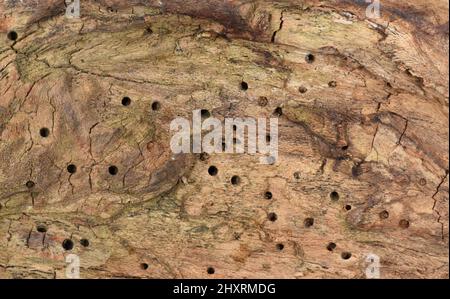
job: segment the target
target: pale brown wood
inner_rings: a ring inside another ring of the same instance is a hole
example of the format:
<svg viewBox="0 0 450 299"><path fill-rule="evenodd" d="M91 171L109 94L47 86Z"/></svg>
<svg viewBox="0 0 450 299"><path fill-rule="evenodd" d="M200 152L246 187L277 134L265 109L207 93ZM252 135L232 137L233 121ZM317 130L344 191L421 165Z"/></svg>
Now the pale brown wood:
<svg viewBox="0 0 450 299"><path fill-rule="evenodd" d="M0 278L65 278L65 256L71 252L80 256L82 278L134 277L151 278L365 278L366 258L371 252L381 258L381 278L448 278L448 149L449 145L448 82L448 0L382 1L382 18L367 19L365 1L249 1L226 0L122 1L81 1L81 19L66 19L61 1L1 1L0 7ZM191 119L193 109L208 109L214 117L272 117L279 107L279 161L273 165L260 165L257 156L247 154L175 155L170 152L170 121L179 116ZM73 240L73 250L65 250L61 244L67 239ZM218 176L208 175L210 165L218 167ZM241 178L237 186L230 181L235 174ZM17 40L7 39L11 31L17 32ZM109 173L110 166L117 166L117 176ZM130 97L130 105L123 106L122 98ZM248 91L239 88L242 81L248 83ZM156 101L159 109L151 109Z"/></svg>

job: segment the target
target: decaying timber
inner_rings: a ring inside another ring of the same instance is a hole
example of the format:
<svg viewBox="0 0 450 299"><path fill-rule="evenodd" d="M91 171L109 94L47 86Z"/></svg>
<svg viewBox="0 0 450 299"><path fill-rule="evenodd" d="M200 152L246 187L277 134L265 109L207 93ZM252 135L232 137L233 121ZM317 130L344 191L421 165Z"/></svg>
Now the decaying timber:
<svg viewBox="0 0 450 299"><path fill-rule="evenodd" d="M65 278L66 257L70 252L79 256L82 278L130 277L163 278L364 278L369 254L379 255L382 278L448 278L448 187L449 116L448 111L448 0L382 1L381 19L367 19L365 1L164 0L160 1L81 0L81 19L67 19L64 4L55 0L1 1L0 6L0 278ZM169 123L177 117L191 118L194 109L206 109L216 118L237 117L279 117L279 160L273 165L259 165L257 156L247 154L171 155ZM215 177L207 173L210 165L219 169ZM232 176L240 176L238 182L231 183Z"/></svg>

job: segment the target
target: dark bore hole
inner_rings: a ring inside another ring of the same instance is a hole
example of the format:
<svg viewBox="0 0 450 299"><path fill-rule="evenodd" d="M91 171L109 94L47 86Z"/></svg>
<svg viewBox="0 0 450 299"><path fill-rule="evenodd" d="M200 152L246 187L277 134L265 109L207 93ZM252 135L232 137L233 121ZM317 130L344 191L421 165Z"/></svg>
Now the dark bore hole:
<svg viewBox="0 0 450 299"><path fill-rule="evenodd" d="M201 112L201 117L204 118L209 118L211 115L210 111L206 109L202 109Z"/></svg>
<svg viewBox="0 0 450 299"><path fill-rule="evenodd" d="M281 107L277 107L274 111L274 115L279 117L283 115L283 112Z"/></svg>
<svg viewBox="0 0 450 299"><path fill-rule="evenodd" d="M277 214L272 212L268 214L268 219L273 222L275 222L277 219Z"/></svg>
<svg viewBox="0 0 450 299"><path fill-rule="evenodd" d="M267 134L266 137L266 141L267 143L271 142L271 138L270 134Z"/></svg>
<svg viewBox="0 0 450 299"><path fill-rule="evenodd" d="M300 180L301 176L300 172L295 172L294 174L294 178L298 180L299 178Z"/></svg>
<svg viewBox="0 0 450 299"><path fill-rule="evenodd" d="M344 151L347 151L349 147L348 145L345 145L344 147L343 145L341 149Z"/></svg>
<svg viewBox="0 0 450 299"><path fill-rule="evenodd" d="M238 176L233 176L231 179L231 183L234 185L239 185L241 181L240 177Z"/></svg>
<svg viewBox="0 0 450 299"><path fill-rule="evenodd" d="M153 111L157 111L161 109L161 105L160 102L154 101L156 102L153 102L151 107Z"/></svg>
<svg viewBox="0 0 450 299"><path fill-rule="evenodd" d="M249 86L247 85L249 84L244 81L242 81L241 84L241 89L244 91L248 90Z"/></svg>
<svg viewBox="0 0 450 299"><path fill-rule="evenodd" d="M330 196L331 200L336 201L338 201L340 197L338 193L339 192L334 191L330 193Z"/></svg>
<svg viewBox="0 0 450 299"><path fill-rule="evenodd" d="M62 244L62 247L66 250L68 251L73 249L74 245L73 241L69 239L65 239Z"/></svg>
<svg viewBox="0 0 450 299"><path fill-rule="evenodd" d="M380 211L379 217L382 219L388 219L389 217L389 212L385 210L381 212Z"/></svg>
<svg viewBox="0 0 450 299"><path fill-rule="evenodd" d="M211 275L215 273L215 269L212 267L208 267L207 269L207 273Z"/></svg>
<svg viewBox="0 0 450 299"><path fill-rule="evenodd" d="M284 244L279 243L279 244L276 245L276 249L280 251L282 251L284 248Z"/></svg>
<svg viewBox="0 0 450 299"><path fill-rule="evenodd" d="M90 243L88 239L82 239L81 238L80 243L83 247L89 247Z"/></svg>
<svg viewBox="0 0 450 299"><path fill-rule="evenodd" d="M328 84L329 87L331 88L335 88L337 86L337 82L335 81L330 81Z"/></svg>
<svg viewBox="0 0 450 299"><path fill-rule="evenodd" d="M72 164L71 164L67 166L67 171L71 174L72 174L76 173L77 169L76 165Z"/></svg>
<svg viewBox="0 0 450 299"><path fill-rule="evenodd" d="M352 208L352 206L351 205L347 205L344 207L346 211L350 211Z"/></svg>
<svg viewBox="0 0 450 299"><path fill-rule="evenodd" d="M118 173L118 168L115 166L111 166L108 168L108 172L112 175L117 175Z"/></svg>
<svg viewBox="0 0 450 299"><path fill-rule="evenodd" d="M213 166L210 166L208 170L208 173L212 176L216 176L218 173L218 171L217 167Z"/></svg>
<svg viewBox="0 0 450 299"><path fill-rule="evenodd" d="M131 99L128 97L124 97L122 100L122 105L125 106L129 106L131 103Z"/></svg>
<svg viewBox="0 0 450 299"><path fill-rule="evenodd" d="M399 226L404 229L405 229L409 228L410 224L411 223L407 220L403 219L399 222Z"/></svg>
<svg viewBox="0 0 450 299"><path fill-rule="evenodd" d="M308 63L313 63L315 60L315 56L312 54L307 54L305 57L305 61Z"/></svg>
<svg viewBox="0 0 450 299"><path fill-rule="evenodd" d="M304 221L305 228L306 227L308 228L314 225L314 219L312 218L306 218Z"/></svg>
<svg viewBox="0 0 450 299"><path fill-rule="evenodd" d="M17 32L13 31L11 31L7 33L7 38L12 41L16 41L18 37L18 36Z"/></svg>
<svg viewBox="0 0 450 299"><path fill-rule="evenodd" d="M41 224L39 225L38 225L36 229L37 229L38 232L42 233L46 233L47 231L47 227L45 225Z"/></svg>
<svg viewBox="0 0 450 299"><path fill-rule="evenodd" d="M335 243L331 242L327 245L327 249L328 251L332 251L337 248L336 247L337 245Z"/></svg>
<svg viewBox="0 0 450 299"><path fill-rule="evenodd" d="M345 260L347 260L351 258L352 254L349 252L344 252L341 254L341 258Z"/></svg>
<svg viewBox="0 0 450 299"><path fill-rule="evenodd" d="M50 134L50 130L47 128L41 128L40 131L40 136L45 138L49 136Z"/></svg>
<svg viewBox="0 0 450 299"><path fill-rule="evenodd" d="M31 189L32 188L36 185L35 184L33 181L27 181L29 182L25 182L27 183L25 184L27 188Z"/></svg>
<svg viewBox="0 0 450 299"><path fill-rule="evenodd" d="M299 92L303 94L307 92L308 90L306 87L302 86L300 87L299 88Z"/></svg>
<svg viewBox="0 0 450 299"><path fill-rule="evenodd" d="M266 200L267 199L269 200L273 198L273 194L270 192L266 192L264 196Z"/></svg>
<svg viewBox="0 0 450 299"><path fill-rule="evenodd" d="M141 263L140 266L142 270L147 270L149 267L150 266L146 263Z"/></svg>

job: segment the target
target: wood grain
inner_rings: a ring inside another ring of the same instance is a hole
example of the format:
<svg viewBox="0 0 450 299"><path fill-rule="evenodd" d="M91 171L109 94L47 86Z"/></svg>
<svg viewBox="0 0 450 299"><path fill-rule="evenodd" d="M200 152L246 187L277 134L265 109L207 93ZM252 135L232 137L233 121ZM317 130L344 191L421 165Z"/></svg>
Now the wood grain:
<svg viewBox="0 0 450 299"><path fill-rule="evenodd" d="M448 165L449 132L448 93L448 0L382 1L382 18L366 19L366 1L300 1L214 0L162 1L82 0L81 19L66 19L64 1L9 0L0 4L0 278L65 278L65 255L75 252L81 260L81 278L365 278L366 258L371 252L381 258L381 278L448 278L449 194ZM273 165L259 165L258 156L246 154L174 155L170 152L170 122L177 117L191 118L194 109L208 109L214 117L272 117L279 107L279 160ZM73 250L65 250L61 244L68 238L74 242ZM218 176L208 175L210 165L218 167ZM10 31L17 32L17 40L7 39ZM237 186L230 181L235 174L241 179ZM118 167L116 176L109 173L110 166ZM239 87L243 80L250 86L247 91ZM132 99L128 106L121 104L124 97ZM41 137L43 127L48 129L48 137ZM73 174L68 171L69 164L77 167ZM87 247L79 242L83 239L90 241ZM151 109L154 102L159 102L159 109Z"/></svg>

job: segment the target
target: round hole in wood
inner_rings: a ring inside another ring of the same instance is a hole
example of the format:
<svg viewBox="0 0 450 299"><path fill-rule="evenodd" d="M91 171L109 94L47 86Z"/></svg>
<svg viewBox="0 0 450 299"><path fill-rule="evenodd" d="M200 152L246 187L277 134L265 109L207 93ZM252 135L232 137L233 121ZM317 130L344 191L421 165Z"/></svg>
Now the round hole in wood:
<svg viewBox="0 0 450 299"><path fill-rule="evenodd" d="M335 243L331 242L326 246L328 247L326 247L328 251L332 251L336 249L337 245Z"/></svg>
<svg viewBox="0 0 450 299"><path fill-rule="evenodd" d="M90 243L88 239L87 239L84 238L80 240L80 244L84 247L89 247Z"/></svg>
<svg viewBox="0 0 450 299"><path fill-rule="evenodd" d="M131 98L130 98L126 96L127 97L123 97L122 101L122 105L125 106L129 106L131 103Z"/></svg>
<svg viewBox="0 0 450 299"><path fill-rule="evenodd" d="M18 37L18 35L16 31L9 31L7 34L7 38L12 41L16 41Z"/></svg>
<svg viewBox="0 0 450 299"><path fill-rule="evenodd" d="M74 245L73 241L69 239L65 239L62 244L62 247L66 250L68 251L73 249Z"/></svg>
<svg viewBox="0 0 450 299"><path fill-rule="evenodd" d="M330 196L331 200L336 201L338 201L340 197L338 192L334 191L330 193Z"/></svg>
<svg viewBox="0 0 450 299"><path fill-rule="evenodd" d="M241 181L241 178L238 176L233 176L231 179L231 183L234 185L239 185Z"/></svg>
<svg viewBox="0 0 450 299"><path fill-rule="evenodd" d="M210 166L208 170L209 175L214 176L216 176L218 174L218 170L216 166Z"/></svg>
<svg viewBox="0 0 450 299"><path fill-rule="evenodd" d="M41 128L39 132L41 137L45 138L49 136L50 135L50 131L49 129L44 127L45 128Z"/></svg>
<svg viewBox="0 0 450 299"><path fill-rule="evenodd" d="M157 111L161 109L161 103L157 101L156 101L152 103L151 107L153 111Z"/></svg>
<svg viewBox="0 0 450 299"><path fill-rule="evenodd" d="M72 164L71 164L67 166L67 171L71 174L72 174L76 173L77 169L76 165Z"/></svg>
<svg viewBox="0 0 450 299"><path fill-rule="evenodd" d="M403 220L400 220L399 225L401 228L405 229L409 228L410 224L411 223L407 220L405 219L401 219Z"/></svg>
<svg viewBox="0 0 450 299"><path fill-rule="evenodd" d="M315 60L315 56L313 54L309 53L310 54L305 55L305 61L308 63L313 63Z"/></svg>
<svg viewBox="0 0 450 299"><path fill-rule="evenodd" d="M26 187L30 189L34 187L35 185L36 184L32 181L27 181L25 185L26 185Z"/></svg>
<svg viewBox="0 0 450 299"><path fill-rule="evenodd" d="M268 219L273 222L274 222L276 221L278 217L276 213L272 212L268 214Z"/></svg>
<svg viewBox="0 0 450 299"><path fill-rule="evenodd" d="M341 254L341 258L345 260L347 260L351 258L352 256L353 255L349 252L342 252Z"/></svg>
<svg viewBox="0 0 450 299"><path fill-rule="evenodd" d="M114 176L117 175L119 170L117 169L119 168L113 165L109 167L108 170L109 174Z"/></svg>
<svg viewBox="0 0 450 299"><path fill-rule="evenodd" d="M379 217L382 219L388 219L389 217L389 212L385 210L379 213Z"/></svg>
<svg viewBox="0 0 450 299"><path fill-rule="evenodd" d="M47 228L46 225L42 224L37 225L37 228L36 228L38 232L42 233L46 233L47 232Z"/></svg>

